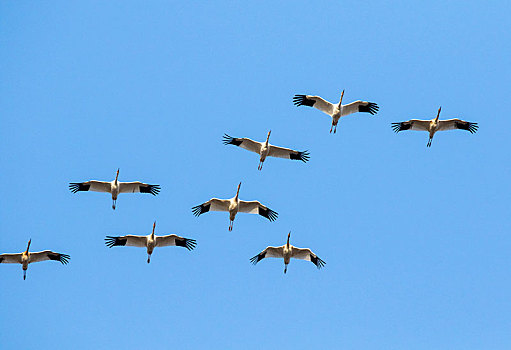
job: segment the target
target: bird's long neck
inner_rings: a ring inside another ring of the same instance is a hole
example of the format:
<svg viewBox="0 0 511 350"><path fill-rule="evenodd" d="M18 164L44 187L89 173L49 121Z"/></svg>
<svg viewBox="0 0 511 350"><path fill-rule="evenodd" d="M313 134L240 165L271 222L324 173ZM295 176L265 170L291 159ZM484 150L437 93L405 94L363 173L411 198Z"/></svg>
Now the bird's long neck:
<svg viewBox="0 0 511 350"><path fill-rule="evenodd" d="M289 250L290 242L289 244L290 238L290 234L288 234L287 243L286 242L286 246Z"/></svg>
<svg viewBox="0 0 511 350"><path fill-rule="evenodd" d="M29 240L26 251L25 250L25 254L28 254L29 248L31 244L31 240Z"/></svg>
<svg viewBox="0 0 511 350"><path fill-rule="evenodd" d="M152 234L151 232L151 239L154 240L155 225L156 223L155 221L153 224Z"/></svg>
<svg viewBox="0 0 511 350"><path fill-rule="evenodd" d="M441 106L438 111L437 115L434 121L436 122L434 123L438 123L439 117L441 110Z"/></svg>
<svg viewBox="0 0 511 350"><path fill-rule="evenodd" d="M241 184L241 182L238 186L235 198L236 201L238 201L239 197L239 193Z"/></svg>
<svg viewBox="0 0 511 350"><path fill-rule="evenodd" d="M115 177L114 183L117 184L118 182L119 170L118 168L116 175L116 179Z"/></svg>
<svg viewBox="0 0 511 350"><path fill-rule="evenodd" d="M267 138L265 143L266 147L268 146L270 134L271 134L271 131L269 131L267 135Z"/></svg>
<svg viewBox="0 0 511 350"><path fill-rule="evenodd" d="M344 89L341 94L340 100L338 105L338 109L341 109L342 103L344 93Z"/></svg>

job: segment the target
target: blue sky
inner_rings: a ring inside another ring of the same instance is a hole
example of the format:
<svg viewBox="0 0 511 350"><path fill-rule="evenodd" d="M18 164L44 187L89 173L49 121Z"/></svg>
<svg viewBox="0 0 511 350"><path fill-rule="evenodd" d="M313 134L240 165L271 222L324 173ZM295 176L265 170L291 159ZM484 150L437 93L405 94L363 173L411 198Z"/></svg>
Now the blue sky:
<svg viewBox="0 0 511 350"><path fill-rule="evenodd" d="M0 148L2 153L0 231L0 252L22 252L31 237L33 251L50 249L72 255L69 266L48 262L31 265L25 282L19 265L0 265L0 343L2 347L95 349L168 347L193 348L224 348L463 349L509 349L511 345L509 182L510 169L509 134L507 129L510 68L509 2L457 1L248 2L90 1L0 2ZM336 135L329 135L330 121L322 112L292 105L293 94L316 94L335 102L344 88L346 103L360 98L380 104L378 116L358 115L341 119ZM230 198L241 180L241 199L259 200L280 214L274 224L256 215L239 215L230 233L227 214L209 213L196 219L189 208L213 197ZM174 233L198 240L196 251L175 248L156 249L148 266L144 249L104 247L105 235L148 234L155 219L157 234ZM67 183L92 179L112 180L118 167L121 181L144 181L162 185L160 196L122 195L114 213L108 194L68 192ZM270 158L259 173L257 155L221 143L222 134L263 140L271 128L271 143L311 152L309 164ZM432 118L441 104L443 118L457 117L480 123L477 135L459 131L439 133L428 150L426 132L392 133L390 123L415 118ZM292 261L285 276L282 261L267 258L254 267L248 260L267 246L284 244L290 230L292 245L311 248L328 264L320 271L308 262Z"/></svg>

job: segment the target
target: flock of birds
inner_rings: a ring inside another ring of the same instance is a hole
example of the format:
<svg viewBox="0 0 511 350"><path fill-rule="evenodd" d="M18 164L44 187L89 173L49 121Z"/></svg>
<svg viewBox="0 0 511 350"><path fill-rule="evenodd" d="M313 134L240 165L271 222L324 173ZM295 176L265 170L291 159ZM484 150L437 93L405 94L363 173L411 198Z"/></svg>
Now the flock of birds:
<svg viewBox="0 0 511 350"><path fill-rule="evenodd" d="M272 222L277 219L278 213L257 201L244 201L239 199L241 183L237 187L236 195L229 199L223 199L213 198L192 208L192 212L196 216L212 211L221 211L229 213L229 231L232 231L235 218L238 213L258 214ZM313 107L331 116L331 124L330 133L336 133L337 126L340 118L358 112L365 112L374 115L380 110L376 103L359 100L342 106L344 91L343 89L339 103L335 104L329 102L318 96L302 95L295 95L293 101L296 106L306 106ZM107 247L122 246L146 247L148 256L147 263L149 263L155 247L177 246L192 250L196 247L196 240L182 237L173 234L162 236L155 235L156 222L154 222L152 233L146 236L129 235L121 236L107 236L104 241ZM70 183L69 188L71 192L90 191L110 193L112 198L112 208L116 210L116 201L120 193L146 193L156 195L160 192L161 186L138 182L118 182L119 168L115 178L112 182L94 180L77 183ZM307 162L310 154L306 151L299 151L269 144L270 130L264 143L245 138L235 138L225 134L223 138L223 144L237 146L258 154L260 158L258 170L262 170L263 164L267 157L276 157ZM475 133L478 128L478 124L458 119L439 120L441 106L435 118L428 120L413 119L402 122L392 123L392 129L396 132L411 130L425 131L429 133L427 147L431 146L433 137L437 131L460 129ZM318 269L324 266L325 262L309 249L295 247L289 243L291 237L289 232L286 244L278 247L269 246L250 260L254 265L265 258L282 258L285 265L284 274L291 258L309 261L316 265ZM29 251L31 240L29 240L27 248L23 253L0 254L0 263L14 263L22 265L24 279L26 279L26 272L30 263L52 260L67 264L70 258L67 254L58 253L48 250L33 253Z"/></svg>

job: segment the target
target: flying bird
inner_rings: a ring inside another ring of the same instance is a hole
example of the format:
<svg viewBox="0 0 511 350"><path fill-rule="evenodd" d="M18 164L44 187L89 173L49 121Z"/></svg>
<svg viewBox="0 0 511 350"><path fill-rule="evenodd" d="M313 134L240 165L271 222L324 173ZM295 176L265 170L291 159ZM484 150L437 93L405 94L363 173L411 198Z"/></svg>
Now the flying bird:
<svg viewBox="0 0 511 350"><path fill-rule="evenodd" d="M291 258L304 260L309 261L315 264L318 269L322 268L326 263L315 254L308 248L301 248L295 247L289 243L290 237L290 232L289 232L286 244L282 246L276 247L269 246L259 254L251 258L250 261L255 265L260 261L265 258L283 258L285 266L284 273L286 273L288 265L290 262Z"/></svg>
<svg viewBox="0 0 511 350"><path fill-rule="evenodd" d="M252 152L259 154L260 160L258 170L262 169L264 161L268 156L296 160L300 160L306 163L309 159L309 153L306 151L298 151L287 148L280 147L269 144L269 138L271 133L271 129L267 134L267 138L265 142L259 142L246 138L234 138L224 133L223 139L223 143L227 145L231 144L245 149Z"/></svg>
<svg viewBox="0 0 511 350"><path fill-rule="evenodd" d="M23 279L26 280L26 272L30 263L38 262L48 260L53 260L58 261L65 265L69 262L70 256L66 254L57 253L49 250L31 253L29 251L31 240L29 240L27 248L24 252L20 253L10 254L0 254L0 263L18 263L22 265L23 273Z"/></svg>
<svg viewBox="0 0 511 350"><path fill-rule="evenodd" d="M477 132L478 128L478 124L476 123L465 121L459 119L439 120L439 116L441 111L441 107L440 107L437 114L436 118L429 120L422 120L412 119L408 121L392 123L392 129L397 133L401 131L408 130L427 131L429 134L429 139L426 147L430 147L431 145L434 134L438 131L450 130L457 129L466 130L473 134Z"/></svg>
<svg viewBox="0 0 511 350"><path fill-rule="evenodd" d="M278 213L261 204L259 201L243 201L239 199L239 194L241 183L239 183L235 197L228 199L221 199L213 198L206 202L192 208L192 211L195 216L200 216L200 215L210 211L222 211L229 212L230 223L229 226L229 231L232 231L233 227L233 222L238 212L253 214L258 214L268 219L269 221L273 221L277 219Z"/></svg>
<svg viewBox="0 0 511 350"><path fill-rule="evenodd" d="M160 186L139 182L122 182L118 181L119 169L118 170L114 181L109 182L92 180L90 181L79 183L70 183L69 186L70 191L74 193L81 191L90 191L111 193L113 202L112 207L115 211L117 198L120 193L148 193L156 196L160 191Z"/></svg>
<svg viewBox="0 0 511 350"><path fill-rule="evenodd" d="M156 222L153 225L152 233L146 236L129 235L121 236L106 236L105 240L105 244L110 248L114 246L125 246L146 247L148 256L147 263L150 263L151 256L155 247L176 246L183 247L191 251L196 247L196 240L181 237L174 234L163 236L157 236L154 234Z"/></svg>
<svg viewBox="0 0 511 350"><path fill-rule="evenodd" d="M379 108L376 103L358 100L342 106L342 102L344 94L344 90L343 90L338 104L333 104L318 96L304 95L295 95L293 98L293 103L297 106L301 106L303 105L315 108L331 116L332 120L330 132L336 133L337 124L340 118L358 112L366 112L372 115L377 114Z"/></svg>

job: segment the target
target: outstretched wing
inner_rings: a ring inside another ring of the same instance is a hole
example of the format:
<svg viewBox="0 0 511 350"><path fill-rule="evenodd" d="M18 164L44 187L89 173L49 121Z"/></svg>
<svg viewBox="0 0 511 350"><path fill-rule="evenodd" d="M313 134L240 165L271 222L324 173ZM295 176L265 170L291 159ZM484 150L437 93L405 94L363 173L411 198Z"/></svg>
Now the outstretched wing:
<svg viewBox="0 0 511 350"><path fill-rule="evenodd" d="M250 259L251 263L256 264L260 261L265 258L283 258L283 250L284 246L277 247L273 247L269 246L267 248L257 255L253 257Z"/></svg>
<svg viewBox="0 0 511 350"><path fill-rule="evenodd" d="M224 134L223 139L223 143L226 145L231 144L259 154L262 146L262 144L258 142L252 140L248 138L235 138L230 136L226 134Z"/></svg>
<svg viewBox="0 0 511 350"><path fill-rule="evenodd" d="M29 254L29 261L30 263L43 261L50 260L58 261L62 263L62 264L66 264L69 262L70 256L66 254L57 253L52 251L47 250L45 251L30 253Z"/></svg>
<svg viewBox="0 0 511 350"><path fill-rule="evenodd" d="M345 116L351 114L359 112L365 112L369 113L373 115L377 114L379 108L377 104L372 102L358 100L358 101L353 102L342 106L342 111L341 116Z"/></svg>
<svg viewBox="0 0 511 350"><path fill-rule="evenodd" d="M299 248L293 247L292 252L292 258L306 260L306 261L310 261L316 265L318 269L322 268L326 263L321 259L314 254L310 249L306 248Z"/></svg>
<svg viewBox="0 0 511 350"><path fill-rule="evenodd" d="M21 263L21 258L22 254L20 253L15 253L11 254L1 254L0 257L0 263Z"/></svg>
<svg viewBox="0 0 511 350"><path fill-rule="evenodd" d="M270 150L268 155L274 157L296 160L300 160L304 162L308 161L310 156L308 151L298 151L287 148L279 147L271 145L270 146Z"/></svg>
<svg viewBox="0 0 511 350"><path fill-rule="evenodd" d="M110 193L111 189L111 183L109 182L91 180L91 181L84 182L80 183L71 183L69 184L69 188L71 192L75 193L79 191L86 191L105 192Z"/></svg>
<svg viewBox="0 0 511 350"><path fill-rule="evenodd" d="M258 214L266 218L270 221L274 221L278 218L278 213L261 204L259 201L243 201L239 200L239 211L245 213Z"/></svg>
<svg viewBox="0 0 511 350"><path fill-rule="evenodd" d="M192 211L195 216L198 216L204 213L211 211L229 211L229 207L230 201L225 199L221 199L213 198L208 201L200 205L198 205L192 208Z"/></svg>
<svg viewBox="0 0 511 350"><path fill-rule="evenodd" d="M465 121L458 119L450 119L448 120L440 120L439 123L439 131L450 130L457 129L466 130L473 134L473 133L477 132L478 128L478 124L476 123Z"/></svg>
<svg viewBox="0 0 511 350"><path fill-rule="evenodd" d="M145 183L137 182L119 182L119 193L147 193L151 194L155 196L159 193L161 188L160 185L153 185Z"/></svg>
<svg viewBox="0 0 511 350"><path fill-rule="evenodd" d="M146 236L126 235L124 236L106 236L105 240L105 244L110 248L114 246L129 246L142 247L146 247L146 244L147 240Z"/></svg>
<svg viewBox="0 0 511 350"><path fill-rule="evenodd" d="M411 120L402 122L392 123L392 128L396 133L402 131L408 130L423 131L428 131L429 129L430 121L428 120L417 120L413 119Z"/></svg>
<svg viewBox="0 0 511 350"><path fill-rule="evenodd" d="M195 248L196 244L196 240L192 239L189 239L178 236L174 234L170 234L172 235L161 236L157 236L156 239L156 246L158 247L173 246L178 246L187 248L188 250L192 250Z"/></svg>
<svg viewBox="0 0 511 350"><path fill-rule="evenodd" d="M298 94L293 97L293 103L297 106L302 106L302 105L306 106L313 107L331 116L334 112L335 108L333 104L329 102L318 96L304 95L300 95Z"/></svg>

